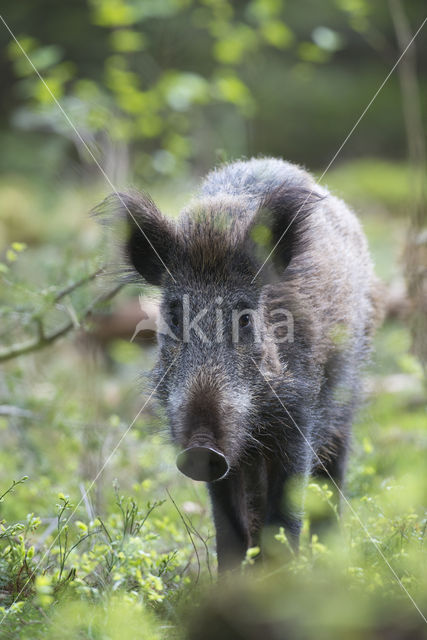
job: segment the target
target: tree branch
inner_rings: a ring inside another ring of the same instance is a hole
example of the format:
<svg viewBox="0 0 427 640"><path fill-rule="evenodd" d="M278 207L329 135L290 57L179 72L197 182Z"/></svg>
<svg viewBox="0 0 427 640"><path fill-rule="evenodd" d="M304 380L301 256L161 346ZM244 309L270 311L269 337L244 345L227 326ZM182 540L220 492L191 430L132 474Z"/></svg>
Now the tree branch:
<svg viewBox="0 0 427 640"><path fill-rule="evenodd" d="M75 328L75 322L70 321L58 329L48 334L40 330L38 337L12 346L6 349L0 350L0 362L4 362L12 359L41 349L51 344ZM95 310L97 306L113 298L122 288L125 284L121 283L111 290L98 296L95 300L80 313L78 319L80 323L88 319ZM75 289L82 284L94 278L98 274L93 274L78 283L76 283L59 293L60 299ZM57 302L58 295L55 299Z"/></svg>
<svg viewBox="0 0 427 640"><path fill-rule="evenodd" d="M412 203L411 222L405 255L407 288L411 309L412 350L422 363L427 380L427 345L425 339L427 308L427 271L425 267L427 255L427 191L425 179L427 161L419 87L417 73L415 44L412 43L398 68L401 90L403 114L407 138L412 185ZM401 0L388 0L389 7L399 47L403 52L413 37L409 21Z"/></svg>
<svg viewBox="0 0 427 640"><path fill-rule="evenodd" d="M55 297L53 301L55 303L59 301L64 297L71 293L81 286L88 283L93 280L99 275L104 272L105 268L104 266L94 272L90 274L71 284L58 292Z"/></svg>
<svg viewBox="0 0 427 640"><path fill-rule="evenodd" d="M18 407L11 405L0 405L0 417L14 417L34 419L36 415L31 411Z"/></svg>

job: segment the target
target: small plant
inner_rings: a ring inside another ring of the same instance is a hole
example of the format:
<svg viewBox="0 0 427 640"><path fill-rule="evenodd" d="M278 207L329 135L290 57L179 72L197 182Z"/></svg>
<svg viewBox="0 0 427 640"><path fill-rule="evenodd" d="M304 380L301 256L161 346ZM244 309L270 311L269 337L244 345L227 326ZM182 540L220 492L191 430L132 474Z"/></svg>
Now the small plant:
<svg viewBox="0 0 427 640"><path fill-rule="evenodd" d="M172 599L175 591L189 583L185 573L189 558L186 552L177 552L174 538L179 536L167 517L161 516L152 522L154 512L162 507L165 501L156 501L141 509L133 497L125 498L115 484L116 510L105 519L100 518L87 522L73 519L75 508L67 495L59 494L55 531L40 545L33 545L33 537L41 524L41 519L29 514L25 523L8 524L3 520L0 524L0 629L11 633L30 624L34 639L55 625L57 607L64 608L65 602L76 601L93 606L94 616L98 605L112 610L122 594L128 604L132 603L141 613L148 607L154 611L167 598ZM27 479L23 478L10 486L1 496L1 501ZM165 548L167 534L171 548ZM64 611L71 608L66 605ZM162 532L162 540L158 532Z"/></svg>

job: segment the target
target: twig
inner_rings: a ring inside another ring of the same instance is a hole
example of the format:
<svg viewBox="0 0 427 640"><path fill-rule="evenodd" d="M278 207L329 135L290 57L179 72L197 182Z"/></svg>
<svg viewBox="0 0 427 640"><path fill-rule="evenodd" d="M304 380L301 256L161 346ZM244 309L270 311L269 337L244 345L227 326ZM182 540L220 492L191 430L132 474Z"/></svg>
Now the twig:
<svg viewBox="0 0 427 640"><path fill-rule="evenodd" d="M19 356L36 351L51 344L75 328L75 322L71 321L49 334L44 334L40 331L38 337L18 344L13 345L9 348L0 351L0 362L4 362ZM121 283L113 289L106 293L99 296L87 307L82 312L79 316L78 320L80 324L88 319L98 305L108 301L114 297L122 288L125 284Z"/></svg>
<svg viewBox="0 0 427 640"><path fill-rule="evenodd" d="M192 532L196 535L203 545L205 549L207 567L211 582L213 581L213 578L210 563L209 549L206 541L197 529L196 529L188 515L185 516L185 517L190 528Z"/></svg>
<svg viewBox="0 0 427 640"><path fill-rule="evenodd" d="M0 416L26 418L33 419L37 416L31 411L27 410L11 405L0 405Z"/></svg>
<svg viewBox="0 0 427 640"><path fill-rule="evenodd" d="M198 567L197 574L194 587L197 585L200 577L201 569L201 565L199 556L198 551L196 546L189 526L182 514L179 508L171 495L168 489L166 487L166 491L176 510L179 516L183 523L192 544L196 556Z"/></svg>
<svg viewBox="0 0 427 640"><path fill-rule="evenodd" d="M79 280L69 285L57 293L53 301L55 303L59 301L64 297L68 295L80 287L95 279L99 275L104 272L105 268L104 266L87 276L85 276Z"/></svg>
<svg viewBox="0 0 427 640"><path fill-rule="evenodd" d="M12 492L15 487L25 482L28 478L28 476L24 476L19 480L17 481L13 481L11 486L2 494L0 496L0 502L2 502L5 496Z"/></svg>

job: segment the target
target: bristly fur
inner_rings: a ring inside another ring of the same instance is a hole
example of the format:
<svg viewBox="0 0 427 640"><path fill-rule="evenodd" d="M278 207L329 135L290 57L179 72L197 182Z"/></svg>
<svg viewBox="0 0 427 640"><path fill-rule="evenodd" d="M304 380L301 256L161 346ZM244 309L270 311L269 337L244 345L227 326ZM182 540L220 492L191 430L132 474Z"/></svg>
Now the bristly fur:
<svg viewBox="0 0 427 640"><path fill-rule="evenodd" d="M161 282L157 277L158 270L165 267L162 255L169 249L162 244L163 239L174 235L175 224L164 217L148 194L131 190L125 193L121 192L111 194L92 210L91 214L107 227L114 227L119 237L115 239L119 250L118 260L119 264L115 274L125 283L140 282L139 273L144 270L146 281L150 284L158 286Z"/></svg>
<svg viewBox="0 0 427 640"><path fill-rule="evenodd" d="M293 478L327 473L340 488L344 479L353 416L360 400L360 376L369 355L372 336L380 315L378 287L360 223L343 202L315 183L307 171L280 160L266 158L232 163L208 174L197 196L182 213L176 224L163 216L148 196L132 193L107 201L129 222L124 248L129 263L148 283L162 286L162 314L177 336L159 335L159 360L153 374L159 398L167 412L172 439L184 449L191 443L209 442L226 457L232 472L224 479L209 484L216 528L219 567L224 568L242 559L248 546L258 545L264 524L284 527L292 544L297 545L301 519L300 509L290 501L288 489ZM210 339L207 344L196 335L188 344L183 340L181 311L184 296L188 297L192 318L207 308L209 312L201 314L200 328ZM230 319L237 308L255 311L249 329L243 329L238 343L232 340ZM292 316L293 339L286 339L287 324L277 320L284 309ZM218 307L228 323L221 341L216 340Z"/></svg>

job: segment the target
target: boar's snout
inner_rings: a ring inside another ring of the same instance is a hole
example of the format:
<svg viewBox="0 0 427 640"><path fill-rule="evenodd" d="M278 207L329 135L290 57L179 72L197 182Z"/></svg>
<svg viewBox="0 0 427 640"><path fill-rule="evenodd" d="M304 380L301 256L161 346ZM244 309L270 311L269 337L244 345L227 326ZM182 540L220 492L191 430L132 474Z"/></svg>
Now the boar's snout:
<svg viewBox="0 0 427 640"><path fill-rule="evenodd" d="M225 478L229 471L230 466L226 457L220 452L212 447L204 445L194 445L185 449L177 456L176 463L179 470L185 475L195 480L207 482L213 482Z"/></svg>

